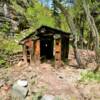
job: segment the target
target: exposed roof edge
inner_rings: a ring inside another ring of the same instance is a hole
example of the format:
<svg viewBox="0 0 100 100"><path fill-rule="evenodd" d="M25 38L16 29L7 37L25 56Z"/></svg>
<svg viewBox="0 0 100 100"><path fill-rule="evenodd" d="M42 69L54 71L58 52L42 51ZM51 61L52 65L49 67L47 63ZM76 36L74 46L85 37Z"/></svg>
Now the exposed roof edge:
<svg viewBox="0 0 100 100"><path fill-rule="evenodd" d="M55 31L57 31L57 33L62 33L68 35L72 34L71 33L62 31L62 30L57 29L44 25L43 25L38 28L33 32L21 40L19 41L19 45L23 45L26 39L30 38L38 34L39 30L43 28L48 29L54 32Z"/></svg>

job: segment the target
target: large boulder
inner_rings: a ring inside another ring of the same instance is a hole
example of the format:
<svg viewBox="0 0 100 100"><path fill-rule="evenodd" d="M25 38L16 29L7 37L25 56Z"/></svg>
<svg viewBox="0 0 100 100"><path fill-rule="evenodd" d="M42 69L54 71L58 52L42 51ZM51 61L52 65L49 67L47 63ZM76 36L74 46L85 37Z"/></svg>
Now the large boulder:
<svg viewBox="0 0 100 100"><path fill-rule="evenodd" d="M20 80L19 82L19 80L13 85L12 90L12 96L16 98L17 97L22 99L22 100L27 96L28 92L28 88L26 87L27 85L27 81L22 81Z"/></svg>

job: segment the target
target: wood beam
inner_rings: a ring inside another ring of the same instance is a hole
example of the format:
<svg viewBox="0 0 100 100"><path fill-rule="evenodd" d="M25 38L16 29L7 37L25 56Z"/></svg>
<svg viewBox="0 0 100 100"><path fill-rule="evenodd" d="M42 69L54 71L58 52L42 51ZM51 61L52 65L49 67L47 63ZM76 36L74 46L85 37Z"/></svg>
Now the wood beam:
<svg viewBox="0 0 100 100"><path fill-rule="evenodd" d="M61 66L61 39L59 38L60 39L56 39L55 42L55 67L57 68Z"/></svg>
<svg viewBox="0 0 100 100"><path fill-rule="evenodd" d="M28 63L27 60L27 55L26 46L24 45L22 45L23 49L23 58L25 63L27 64Z"/></svg>
<svg viewBox="0 0 100 100"><path fill-rule="evenodd" d="M34 63L36 64L40 64L40 40L38 39L34 41Z"/></svg>

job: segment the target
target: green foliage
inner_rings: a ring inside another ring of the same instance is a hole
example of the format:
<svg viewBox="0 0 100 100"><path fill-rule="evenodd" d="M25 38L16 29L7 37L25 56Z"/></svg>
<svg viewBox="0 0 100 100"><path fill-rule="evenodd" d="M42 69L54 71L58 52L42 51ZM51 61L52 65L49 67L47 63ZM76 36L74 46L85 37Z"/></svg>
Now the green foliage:
<svg viewBox="0 0 100 100"><path fill-rule="evenodd" d="M33 7L28 7L26 11L26 15L27 14L26 16L32 16L33 17L35 15L32 15L36 12L35 11Z"/></svg>
<svg viewBox="0 0 100 100"><path fill-rule="evenodd" d="M55 100L62 100L61 97L57 96L56 95Z"/></svg>
<svg viewBox="0 0 100 100"><path fill-rule="evenodd" d="M21 6L17 4L17 0L13 0L11 1L12 5L11 6L14 10L15 8L16 13L21 13L22 15L25 11L25 9L21 7Z"/></svg>
<svg viewBox="0 0 100 100"><path fill-rule="evenodd" d="M2 48L3 49L4 49L10 53L10 52L13 53L21 50L21 47L17 44L19 43L17 43L12 39L8 40L4 40L2 46L1 44Z"/></svg>
<svg viewBox="0 0 100 100"><path fill-rule="evenodd" d="M47 88L46 87L42 87L37 91L39 92L34 93L33 98L32 100L40 100L42 97Z"/></svg>
<svg viewBox="0 0 100 100"><path fill-rule="evenodd" d="M6 50L13 53L13 52L17 52L18 49L18 51L21 50L19 45L13 40L9 40L9 43L7 40L6 42L4 46L5 46Z"/></svg>
<svg viewBox="0 0 100 100"><path fill-rule="evenodd" d="M4 54L0 54L0 68L3 67L5 68L9 66L9 65L6 61L7 55L5 51Z"/></svg>
<svg viewBox="0 0 100 100"><path fill-rule="evenodd" d="M40 92L39 92L34 95L32 100L39 100L41 99L38 99L42 97L42 93Z"/></svg>
<svg viewBox="0 0 100 100"><path fill-rule="evenodd" d="M0 58L0 65L5 65L6 61L1 57Z"/></svg>
<svg viewBox="0 0 100 100"><path fill-rule="evenodd" d="M22 37L16 36L16 38L4 38L4 37L1 33L0 36L0 44L1 42L0 47L0 51L1 49L0 56L0 67L8 67L9 65L6 61L9 54L15 53L19 51L21 51L21 45L20 47L16 41L17 40L18 40Z"/></svg>
<svg viewBox="0 0 100 100"><path fill-rule="evenodd" d="M10 30L10 23L8 22L4 22L2 26L3 27L0 27L1 30L0 31L6 33Z"/></svg>
<svg viewBox="0 0 100 100"><path fill-rule="evenodd" d="M8 65L6 61L7 55L6 57L7 52L3 51L3 53L0 52L0 68L3 67L8 67Z"/></svg>
<svg viewBox="0 0 100 100"><path fill-rule="evenodd" d="M100 72L93 73L92 71L88 71L81 73L81 81L86 82L94 81L99 82L100 82Z"/></svg>

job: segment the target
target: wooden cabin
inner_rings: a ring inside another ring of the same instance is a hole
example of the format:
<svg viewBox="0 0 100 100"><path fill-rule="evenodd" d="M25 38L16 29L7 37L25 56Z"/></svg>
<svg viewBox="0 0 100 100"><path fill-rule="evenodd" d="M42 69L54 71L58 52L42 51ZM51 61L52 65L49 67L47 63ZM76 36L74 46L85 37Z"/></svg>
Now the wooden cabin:
<svg viewBox="0 0 100 100"><path fill-rule="evenodd" d="M20 41L19 44L22 45L23 49L23 58L26 63L33 64L39 64L43 61L52 61L50 60L54 61L55 66L60 66L62 61L63 61L67 60L68 56L69 48L69 39L70 33L67 33L60 30L56 29L46 26L42 26L39 28L35 30L37 31L35 31Z"/></svg>

